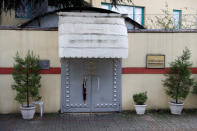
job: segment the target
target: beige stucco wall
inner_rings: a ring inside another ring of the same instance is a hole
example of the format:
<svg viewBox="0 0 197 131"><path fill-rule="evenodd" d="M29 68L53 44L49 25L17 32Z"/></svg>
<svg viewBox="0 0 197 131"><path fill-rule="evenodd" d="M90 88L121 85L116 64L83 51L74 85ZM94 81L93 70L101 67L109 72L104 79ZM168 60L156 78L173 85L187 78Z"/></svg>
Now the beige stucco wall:
<svg viewBox="0 0 197 131"><path fill-rule="evenodd" d="M60 87L60 75L42 75L41 81L41 85L40 94L42 97L42 101L44 101L45 111L46 112L50 113L51 112L58 112L60 109ZM16 92L12 90L11 86L13 82L12 76L10 75L0 75L0 114L13 113L19 112L20 106L21 105L14 100L15 98Z"/></svg>
<svg viewBox="0 0 197 131"><path fill-rule="evenodd" d="M123 75L122 76L122 109L125 110L134 110L134 104L132 96L137 93L147 91L148 99L146 103L148 109L155 109L153 110L162 109L168 109L168 101L172 100L165 94L165 87L162 86L162 80L166 79L165 78L164 75L160 74L125 74ZM196 102L197 96L190 93L190 94L184 102L184 108L191 109L197 108L197 100ZM195 80L197 80L197 75L194 75Z"/></svg>
<svg viewBox="0 0 197 131"><path fill-rule="evenodd" d="M58 32L56 31L30 31L10 30L0 30L0 41L1 45L0 52L0 67L12 67L13 65L14 59L12 58L16 55L17 51L22 55L24 56L27 52L28 50L32 50L37 54L39 54L40 58L41 59L46 60L44 59L50 60L50 66L53 67L60 67L60 61L58 57Z"/></svg>
<svg viewBox="0 0 197 131"><path fill-rule="evenodd" d="M166 67L169 67L169 62L170 62L176 58L176 57L181 55L184 48L187 47L191 50L192 57L191 58L194 67L197 67L197 54L196 50L197 48L197 33L129 33L129 53L128 58L123 60L123 67L145 67L146 65L145 61L146 59L146 55L154 53L155 54L165 54L166 56Z"/></svg>
<svg viewBox="0 0 197 131"><path fill-rule="evenodd" d="M27 53L28 50L33 50L35 54L39 54L40 58L41 59L45 60L50 60L50 66L53 67L60 67L60 60L58 56L58 32L56 31L30 31L10 30L0 30L0 41L1 45L0 52L0 67L13 67L14 57L17 51L23 56ZM40 93L45 104L45 111L48 112L58 112L60 109L60 75L58 74L56 75L53 74L49 75L42 75L41 83L42 87L40 90ZM13 80L11 75L0 75L0 113L14 113L18 111L19 109L19 105L14 99L15 95L15 91L12 90L11 87Z"/></svg>
<svg viewBox="0 0 197 131"><path fill-rule="evenodd" d="M176 57L181 55L184 48L187 47L191 50L192 55L191 60L193 63L193 67L197 67L197 51L196 53L197 45L197 33L129 33L129 56L127 59L123 59L122 64L123 68L126 67L146 67L146 54L164 54L166 57L166 67L169 67L169 63L175 59ZM148 99L147 103L149 109L164 109L168 108L168 100L170 100L165 93L165 89L162 85L162 81L165 77L161 74L122 74L122 96L123 110L128 110L135 107L134 106L132 95L144 91L148 91ZM185 101L185 108L197 108L197 96L190 94L188 98ZM194 75L195 80L197 81L197 75Z"/></svg>
<svg viewBox="0 0 197 131"><path fill-rule="evenodd" d="M191 50L192 54L192 58L191 59L194 64L193 67L197 67L197 33L129 33L129 56L127 59L123 59L122 63L123 67L145 67L146 54L153 53L158 53L166 55L166 64L167 68L169 65L168 63L173 60L179 55L181 55L182 50L187 46ZM46 59L50 60L51 67L60 67L60 60L58 56L58 31L40 31L0 30L0 40L1 44L0 53L0 67L12 67L14 62L13 58L18 50L20 54L25 55L29 48L37 54L39 54L41 59ZM142 91L147 91L149 96L147 103L149 109L165 109L169 107L167 103L169 99L166 95L161 81L165 77L161 74L122 74L122 104L123 110L128 110L133 109L133 101L132 96L134 93L138 93ZM61 91L60 74L46 74L42 76L41 82L42 86L40 92L43 98L42 99L45 103L45 112L55 112L59 111L60 107L60 97ZM14 99L15 95L15 91L11 90L11 85L13 82L11 75L4 75L0 74L0 113L14 113L19 111L19 105ZM185 108L197 108L197 96L190 94L185 103ZM197 75L194 75L195 80L197 80Z"/></svg>

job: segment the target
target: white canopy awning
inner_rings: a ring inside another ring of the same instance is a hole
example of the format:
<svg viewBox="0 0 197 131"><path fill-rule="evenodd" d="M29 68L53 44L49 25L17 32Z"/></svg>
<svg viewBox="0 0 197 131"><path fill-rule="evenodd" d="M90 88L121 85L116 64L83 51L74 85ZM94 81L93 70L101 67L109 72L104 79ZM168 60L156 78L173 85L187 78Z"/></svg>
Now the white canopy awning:
<svg viewBox="0 0 197 131"><path fill-rule="evenodd" d="M106 13L76 12L60 12L59 15L59 57L62 58L127 58L128 56L128 36L127 29L126 27L124 18L119 14L110 13Z"/></svg>

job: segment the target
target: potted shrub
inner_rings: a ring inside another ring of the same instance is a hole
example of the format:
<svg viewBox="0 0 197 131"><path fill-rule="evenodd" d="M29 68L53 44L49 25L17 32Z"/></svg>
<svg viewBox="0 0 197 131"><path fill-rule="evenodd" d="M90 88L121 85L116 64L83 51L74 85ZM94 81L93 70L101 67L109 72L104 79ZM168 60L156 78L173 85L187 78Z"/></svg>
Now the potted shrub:
<svg viewBox="0 0 197 131"><path fill-rule="evenodd" d="M39 89L41 86L40 81L41 77L40 72L40 61L39 57L34 55L33 52L28 51L28 52L25 58L20 57L18 53L17 53L15 58L14 59L15 61L14 68L12 72L12 77L13 75L14 82L11 87L12 87L12 89L17 91L17 96L16 94L15 100L19 102L21 105L21 112L24 119L32 119L34 116L35 112L35 108L36 108L34 104L30 104L35 100L36 101L41 99L41 97L39 95Z"/></svg>
<svg viewBox="0 0 197 131"><path fill-rule="evenodd" d="M193 87L193 89L192 93L196 95L197 95L197 83L195 83Z"/></svg>
<svg viewBox="0 0 197 131"><path fill-rule="evenodd" d="M147 100L147 92L143 92L143 93L134 94L133 97L133 99L136 104L134 105L136 110L136 113L140 115L144 114L146 109L146 107L145 103Z"/></svg>
<svg viewBox="0 0 197 131"><path fill-rule="evenodd" d="M168 74L164 75L166 76L166 78L163 82L163 86L166 87L167 87L166 92L167 95L171 97L175 101L171 101L169 102L171 114L175 114L180 115L183 109L184 105L185 104L181 101L179 100L184 100L188 96L190 89L194 84L194 81L192 77L191 78L192 73L190 69L188 68L192 66L192 64L189 60L191 55L190 51L187 47L183 52L184 53L180 56L174 61L170 63L170 66Z"/></svg>

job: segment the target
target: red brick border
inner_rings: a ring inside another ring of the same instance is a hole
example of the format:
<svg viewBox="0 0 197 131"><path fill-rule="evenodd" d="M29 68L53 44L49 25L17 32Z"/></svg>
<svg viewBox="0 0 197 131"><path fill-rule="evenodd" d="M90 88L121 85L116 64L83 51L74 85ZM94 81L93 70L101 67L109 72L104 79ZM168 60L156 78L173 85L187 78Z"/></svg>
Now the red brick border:
<svg viewBox="0 0 197 131"><path fill-rule="evenodd" d="M123 67L122 70L122 74L167 74L168 72L168 68L162 69L149 69L142 67ZM48 70L43 70L42 69L41 74L61 74L61 68L59 67L53 67ZM12 67L0 67L0 75L5 74L11 74L13 69ZM197 68L191 68L193 74L197 74Z"/></svg>
<svg viewBox="0 0 197 131"><path fill-rule="evenodd" d="M41 74L61 74L61 68L57 67L53 67L53 68L48 69L50 70L41 70ZM2 67L4 68L0 67L0 74L11 74L13 69L14 68L9 67L5 68L7 67Z"/></svg>
<svg viewBox="0 0 197 131"><path fill-rule="evenodd" d="M122 74L167 74L168 72L168 68L162 69L149 69L142 67L135 67L137 68L133 67L126 67L122 68Z"/></svg>

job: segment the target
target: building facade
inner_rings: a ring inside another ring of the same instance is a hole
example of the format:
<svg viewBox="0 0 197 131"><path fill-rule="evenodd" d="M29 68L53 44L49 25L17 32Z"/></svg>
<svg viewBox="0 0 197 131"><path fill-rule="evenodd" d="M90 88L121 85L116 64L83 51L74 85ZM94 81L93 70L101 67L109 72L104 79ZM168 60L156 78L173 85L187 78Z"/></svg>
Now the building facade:
<svg viewBox="0 0 197 131"><path fill-rule="evenodd" d="M103 8L107 9L121 13L128 14L130 18L131 18L140 24L146 27L146 28L157 29L161 29L163 28L162 24L167 24L169 20L170 22L171 20L170 26L167 27L169 28L182 29L187 29L196 28L197 22L197 9L196 5L197 3L195 0L191 0L187 1L182 0L176 1L178 0L148 0L150 1L144 0L133 0L132 3L126 3L128 2L121 3L116 7L118 8L112 7L109 3L111 2L108 0L98 0L94 2L92 0L92 5L99 8ZM167 19L164 17L168 17ZM159 23L162 22L161 24Z"/></svg>
<svg viewBox="0 0 197 131"><path fill-rule="evenodd" d="M1 46L0 51L0 113L4 114L9 113L18 113L20 105L14 99L16 92L11 89L13 81L11 73L13 69L14 57L17 51L24 57L28 50L32 50L39 55L41 60L49 61L49 68L41 70L42 77L40 93L45 106L45 112L49 113L54 112L102 112L113 111L134 110L133 94L146 91L148 92L148 99L147 104L149 109L157 110L158 109L168 109L168 103L171 99L165 94L165 87L161 84L164 77L168 70L169 63L182 54L182 51L187 47L191 50L193 66L191 69L193 74L193 78L197 81L197 56L196 52L197 46L197 34L196 30L145 30L141 24L134 21L135 14L129 16L113 12L109 10L109 4L103 0L103 7L108 7L108 9L93 8L77 9L76 8L50 12L25 22L19 27L0 28L0 35ZM164 56L163 66L159 68L149 68L147 65L147 56ZM197 96L190 93L188 98L184 101L186 109L193 109L197 108L197 101L195 100ZM134 11L142 11L146 12L146 8L138 8L127 6ZM101 2L94 3L92 0L93 6L102 6Z"/></svg>
<svg viewBox="0 0 197 131"><path fill-rule="evenodd" d="M88 2L94 7L107 9L110 10L125 14L128 14L129 17L137 22L143 26L150 29L162 29L166 27L166 28L173 29L195 29L197 24L197 8L196 6L197 2L194 0L188 0L186 1L182 0L176 1L178 0L148 0L150 1L144 0L135 0L131 3L123 2L125 3L119 3L116 8L111 6L110 1L111 0L85 0ZM1 25L10 25L14 26L19 25L31 19L35 16L39 15L39 13L41 13L51 11L54 9L51 5L46 2L42 4L42 8L38 10L37 8L40 8L35 6L36 11L34 10L28 10L24 12L26 13L21 13L21 10L11 11L13 12L7 14L3 13L1 17Z"/></svg>

